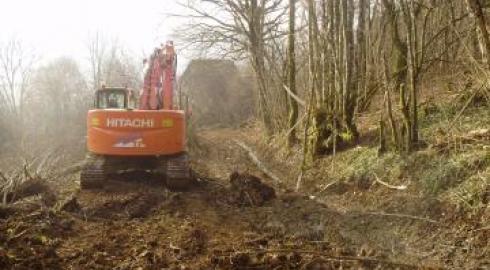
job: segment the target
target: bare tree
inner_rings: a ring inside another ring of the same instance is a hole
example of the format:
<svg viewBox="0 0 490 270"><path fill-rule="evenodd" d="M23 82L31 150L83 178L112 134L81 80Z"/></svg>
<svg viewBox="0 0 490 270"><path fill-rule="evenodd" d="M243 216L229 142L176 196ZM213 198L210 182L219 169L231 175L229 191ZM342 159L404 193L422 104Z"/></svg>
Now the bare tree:
<svg viewBox="0 0 490 270"><path fill-rule="evenodd" d="M87 44L89 68L90 68L91 84L91 89L98 89L103 83L112 86L124 86L135 89L139 89L141 85L141 78L143 70L143 65L138 64L139 62L129 53L120 44L117 39L107 40L101 33L97 32L93 36L89 37Z"/></svg>
<svg viewBox="0 0 490 270"><path fill-rule="evenodd" d="M68 132L76 130L83 135L83 124L86 112L91 103L92 97L85 79L76 61L70 58L63 57L54 60L45 65L38 68L34 74L32 82L33 88L27 102L34 113L28 114L29 117L33 119L39 114L44 115L44 121L40 122L32 132L39 136L48 136L56 134L61 130Z"/></svg>
<svg viewBox="0 0 490 270"><path fill-rule="evenodd" d="M0 44L0 104L4 111L6 113L12 116L22 116L24 104L30 81L34 63L36 58L32 52L26 49L20 40L14 38L4 44Z"/></svg>
<svg viewBox="0 0 490 270"><path fill-rule="evenodd" d="M248 59L255 73L258 87L258 105L260 117L269 135L273 132L273 122L268 94L270 90L268 75L267 63L270 57L267 53L267 44L274 39L285 35L279 29L287 9L282 5L280 0L267 1L263 0L248 0L244 1L232 0L214 0L205 2L200 5L193 3L181 4L190 12L187 14L177 15L193 18L193 22L186 25L178 31L177 37L191 47L198 45L203 50L214 50L223 56L229 56L236 59Z"/></svg>
<svg viewBox="0 0 490 270"><path fill-rule="evenodd" d="M29 88L34 63L36 59L32 51L28 50L19 39L13 38L4 44L0 44L0 118L1 116L0 127L6 132L1 132L0 138L6 136L10 146L18 146L22 148L24 139L23 126L24 128L24 112L25 102Z"/></svg>
<svg viewBox="0 0 490 270"><path fill-rule="evenodd" d="M106 43L101 34L98 32L91 37L90 36L87 43L88 55L88 59L90 67L92 89L97 89L101 84L103 80L102 78L103 70L103 63L106 53L107 48Z"/></svg>
<svg viewBox="0 0 490 270"><path fill-rule="evenodd" d="M257 96L260 118L269 134L275 132L287 135L283 138L291 145L300 128L304 128L304 149L312 155L335 153L337 148L354 145L359 134L357 115L378 108L382 113L381 119L384 130L390 130L395 150L409 152L419 146L419 114L420 98L427 94L423 92L424 75L428 73L446 72L456 67L462 70L468 67L467 57L463 57L459 52L473 46L469 41L474 40L480 55L485 56L487 48L485 7L481 0L336 0L276 1L254 0L237 1L233 0L214 0L210 1L192 1L185 4L192 21L179 30L181 40L191 47L199 46L206 52L240 60L248 59L257 80ZM379 90L384 90L381 103L377 102ZM281 119L283 124L275 125L276 119Z"/></svg>

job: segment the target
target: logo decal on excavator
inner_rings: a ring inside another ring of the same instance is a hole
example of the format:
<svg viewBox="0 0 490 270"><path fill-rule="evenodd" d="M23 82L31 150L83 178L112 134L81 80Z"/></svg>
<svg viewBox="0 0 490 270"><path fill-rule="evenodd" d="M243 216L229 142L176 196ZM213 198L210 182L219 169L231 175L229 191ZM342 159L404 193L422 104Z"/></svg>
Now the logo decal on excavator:
<svg viewBox="0 0 490 270"><path fill-rule="evenodd" d="M144 143L143 138L138 134L132 134L134 135L123 136L125 137L120 137L117 142L113 145L113 147L118 148L145 148L146 146Z"/></svg>
<svg viewBox="0 0 490 270"><path fill-rule="evenodd" d="M174 123L173 119L166 119L162 120L162 127L165 128L169 128L173 127Z"/></svg>
<svg viewBox="0 0 490 270"><path fill-rule="evenodd" d="M91 120L91 125L95 127L96 127L100 126L100 122L99 118L93 117Z"/></svg>
<svg viewBox="0 0 490 270"><path fill-rule="evenodd" d="M106 122L106 126L109 127L121 127L142 128L150 128L154 127L154 120L152 119L141 119L135 118L137 119L116 118L107 118Z"/></svg>

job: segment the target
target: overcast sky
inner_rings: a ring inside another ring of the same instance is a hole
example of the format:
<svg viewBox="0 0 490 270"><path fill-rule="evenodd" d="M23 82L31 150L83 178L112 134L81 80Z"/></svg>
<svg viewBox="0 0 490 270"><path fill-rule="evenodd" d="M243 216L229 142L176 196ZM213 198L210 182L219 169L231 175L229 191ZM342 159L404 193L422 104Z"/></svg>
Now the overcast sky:
<svg viewBox="0 0 490 270"><path fill-rule="evenodd" d="M101 33L109 39L117 38L122 45L136 55L142 56L143 52L148 53L156 46L166 40L179 23L176 19L166 18L165 13L178 13L182 11L174 0L41 0L2 0L0 12L0 41L4 41L14 35L23 42L33 47L37 55L44 61L61 56L70 56L80 60L84 60L87 54L86 44L89 36L97 32Z"/></svg>

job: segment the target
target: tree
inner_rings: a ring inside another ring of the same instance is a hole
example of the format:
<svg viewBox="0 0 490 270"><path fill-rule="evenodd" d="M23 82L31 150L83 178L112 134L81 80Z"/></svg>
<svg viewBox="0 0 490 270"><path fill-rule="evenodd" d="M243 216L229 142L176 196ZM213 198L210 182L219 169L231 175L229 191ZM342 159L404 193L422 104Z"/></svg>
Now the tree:
<svg viewBox="0 0 490 270"><path fill-rule="evenodd" d="M29 85L34 64L36 59L33 53L25 48L21 41L16 39L12 39L5 44L0 44L0 105L6 115L13 116L22 117L25 100Z"/></svg>
<svg viewBox="0 0 490 270"><path fill-rule="evenodd" d="M383 130L391 133L393 151L410 152L419 146L422 140L419 136L419 115L420 97L425 95L421 86L427 73L436 74L454 70L468 70L467 58L461 55L461 50L471 51L477 48L485 63L489 46L485 9L482 0L328 0L282 1L248 0L212 0L183 4L190 11L191 22L179 30L180 37L189 47L202 46L204 51L237 60L247 60L254 71L257 84L257 97L260 119L268 133L279 133L291 146L298 137L298 130L303 128L303 148L310 157L333 153L340 149L354 145L358 142L358 115L377 109L382 112L380 120Z"/></svg>
<svg viewBox="0 0 490 270"><path fill-rule="evenodd" d="M213 0L204 2L200 5L193 3L182 4L189 12L189 14L173 15L176 16L193 18L195 20L178 30L177 37L189 47L198 46L201 51L214 49L218 54L236 59L248 59L254 71L256 77L259 115L269 136L274 132L273 118L271 110L269 71L267 65L271 58L267 51L267 45L275 39L285 35L279 31L283 16L287 9L281 5L282 1L278 0L267 1L263 0Z"/></svg>
<svg viewBox="0 0 490 270"><path fill-rule="evenodd" d="M289 0L289 22L288 45L288 85L290 92L297 96L296 83L296 66L295 43L295 34L296 0ZM297 139L296 136L296 124L298 120L299 106L297 100L288 96L288 100L290 108L289 111L288 127L290 130L288 139L289 147L295 144Z"/></svg>
<svg viewBox="0 0 490 270"><path fill-rule="evenodd" d="M24 112L25 102L30 84L31 76L36 58L33 53L24 46L20 40L13 38L4 44L0 44L0 113L2 129L8 132L3 132L2 137L7 135L14 145L22 145L24 137L23 131L24 123ZM14 137L19 139L14 141Z"/></svg>
<svg viewBox="0 0 490 270"><path fill-rule="evenodd" d="M103 70L103 62L105 57L106 51L106 44L101 34L98 32L91 37L90 36L87 43L88 55L88 59L90 68L91 80L91 88L96 89L100 86L103 80L102 78Z"/></svg>
<svg viewBox="0 0 490 270"><path fill-rule="evenodd" d="M353 0L342 1L341 9L342 11L343 40L344 39L343 45L344 63L345 67L344 74L344 81L342 103L342 111L343 121L345 128L349 135L355 138L359 136L354 120L355 105L357 100L357 89L355 63L355 54L354 31L354 9Z"/></svg>
<svg viewBox="0 0 490 270"><path fill-rule="evenodd" d="M116 38L109 42L103 35L97 32L97 33L90 37L87 43L88 58L91 80L90 79L91 89L97 89L103 84L110 86L124 86L133 89L139 89L142 83L141 79L143 70L143 65L139 65L137 61L122 47Z"/></svg>
<svg viewBox="0 0 490 270"><path fill-rule="evenodd" d="M91 92L88 89L88 85L76 61L70 58L63 57L54 60L36 70L32 82L32 90L27 101L31 110L28 116L33 120L39 115L43 115L43 121L38 122L35 129L30 131L38 136L51 136L59 133L61 130L65 132L78 132L80 135L84 133L84 124L86 112L89 108L93 99Z"/></svg>

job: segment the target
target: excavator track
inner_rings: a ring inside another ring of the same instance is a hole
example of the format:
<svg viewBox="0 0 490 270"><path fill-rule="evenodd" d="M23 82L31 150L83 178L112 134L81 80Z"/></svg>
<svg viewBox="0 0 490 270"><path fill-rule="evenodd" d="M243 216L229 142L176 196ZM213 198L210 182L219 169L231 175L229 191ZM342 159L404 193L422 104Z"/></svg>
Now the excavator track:
<svg viewBox="0 0 490 270"><path fill-rule="evenodd" d="M104 160L100 158L93 156L89 157L87 162L82 169L80 176L80 185L81 189L98 189L103 187L106 179L106 174L104 168Z"/></svg>
<svg viewBox="0 0 490 270"><path fill-rule="evenodd" d="M189 165L189 159L187 153L183 153L172 156L165 156L149 158L121 158L99 155L93 155L89 156L85 165L82 169L80 176L80 183L81 189L100 189L104 187L106 181L111 177L108 176L123 175L128 172L135 171L149 171L165 180L165 185L172 190L186 190L190 188L196 183Z"/></svg>
<svg viewBox="0 0 490 270"><path fill-rule="evenodd" d="M194 186L195 182L192 172L189 165L189 159L187 154L184 153L176 156L166 157L160 158L158 171L162 172L163 170L165 173L165 182L168 189L175 190L186 190Z"/></svg>

